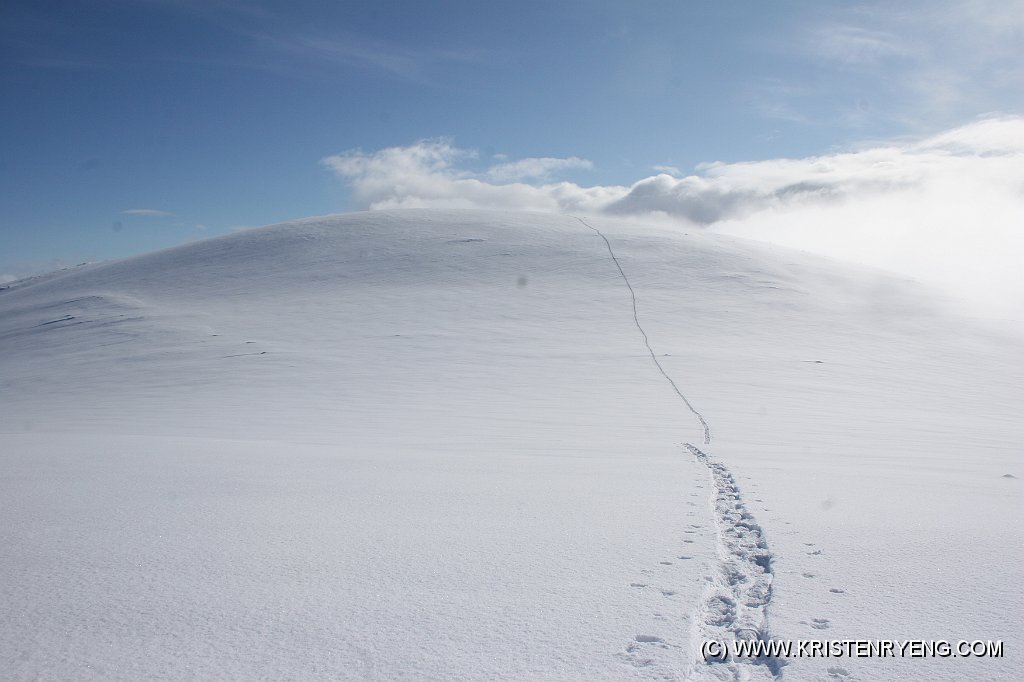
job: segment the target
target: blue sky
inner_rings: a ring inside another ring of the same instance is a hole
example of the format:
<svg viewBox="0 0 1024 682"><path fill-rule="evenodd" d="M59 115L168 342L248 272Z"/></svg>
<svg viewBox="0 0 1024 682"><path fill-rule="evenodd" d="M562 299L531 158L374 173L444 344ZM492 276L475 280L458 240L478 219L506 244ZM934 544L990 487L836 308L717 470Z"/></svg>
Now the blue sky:
<svg viewBox="0 0 1024 682"><path fill-rule="evenodd" d="M622 1L504 2L243 2L236 0L96 0L89 2L8 2L0 10L0 131L0 277L8 278L81 261L119 257L274 221L386 204L379 188L395 178L366 164L407 163L409 150L433 149L427 162L448 177L491 185L572 182L574 187L627 187L658 174L704 177L708 164L816 157L899 140L927 139L991 115L1014 117L1024 111L1024 83L1019 46L1024 43L1024 2L980 0L890 3ZM392 205L415 205L400 196Z"/></svg>

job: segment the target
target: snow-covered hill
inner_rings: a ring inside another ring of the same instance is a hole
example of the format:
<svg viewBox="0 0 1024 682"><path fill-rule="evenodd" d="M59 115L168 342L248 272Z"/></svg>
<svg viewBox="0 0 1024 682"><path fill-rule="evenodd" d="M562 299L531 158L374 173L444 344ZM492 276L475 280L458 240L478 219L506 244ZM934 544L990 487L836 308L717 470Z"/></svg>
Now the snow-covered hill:
<svg viewBox="0 0 1024 682"><path fill-rule="evenodd" d="M86 266L14 284L0 293L0 540L0 663L9 679L500 679L533 680L719 679L1013 679L1021 664L1024 547L1020 534L1024 385L1019 339L971 328L910 282L752 243L615 220L551 215L421 210L328 216L254 230L118 262ZM1005 658L830 658L702 663L697 650L701 639L751 633L778 639L1004 640Z"/></svg>

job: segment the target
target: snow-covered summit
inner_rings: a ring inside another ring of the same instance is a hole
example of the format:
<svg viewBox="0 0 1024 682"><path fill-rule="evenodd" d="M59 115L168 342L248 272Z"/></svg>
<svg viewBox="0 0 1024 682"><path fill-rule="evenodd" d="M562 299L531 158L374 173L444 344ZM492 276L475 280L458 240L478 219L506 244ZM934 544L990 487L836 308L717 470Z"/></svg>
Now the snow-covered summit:
<svg viewBox="0 0 1024 682"><path fill-rule="evenodd" d="M574 679L833 678L990 679L1006 676L1022 663L1012 644L1003 659L812 659L708 666L697 660L697 643L753 624L774 638L1024 639L1020 623L1022 544L999 520L1020 516L1022 368L1016 346L949 317L930 293L904 281L767 246L625 221L555 215L421 210L321 217L253 230L116 262L85 266L17 283L0 292L0 378L6 398L0 420L0 528L9 551L0 556L0 654L14 678ZM757 533L738 537L733 514L748 514Z"/></svg>

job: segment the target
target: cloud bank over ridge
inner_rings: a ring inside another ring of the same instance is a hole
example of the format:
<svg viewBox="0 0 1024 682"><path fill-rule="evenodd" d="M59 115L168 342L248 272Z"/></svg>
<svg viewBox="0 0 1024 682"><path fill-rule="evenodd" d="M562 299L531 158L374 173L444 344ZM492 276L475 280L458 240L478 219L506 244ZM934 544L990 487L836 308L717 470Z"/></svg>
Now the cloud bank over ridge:
<svg viewBox="0 0 1024 682"><path fill-rule="evenodd" d="M586 159L539 158L500 163L482 171L467 170L479 156L444 139L421 141L406 147L393 147L370 153L352 151L325 158L322 162L351 187L353 200L363 209L412 207L487 208L668 218L678 223L771 242L894 271L944 287L970 301L984 314L1020 316L1024 311L1024 285L1016 270L1024 253L1024 117L1003 116L988 118L924 139L866 145L858 149L805 158L702 164L692 176L658 173L627 186L582 186L573 182L548 180L558 172L591 167Z"/></svg>

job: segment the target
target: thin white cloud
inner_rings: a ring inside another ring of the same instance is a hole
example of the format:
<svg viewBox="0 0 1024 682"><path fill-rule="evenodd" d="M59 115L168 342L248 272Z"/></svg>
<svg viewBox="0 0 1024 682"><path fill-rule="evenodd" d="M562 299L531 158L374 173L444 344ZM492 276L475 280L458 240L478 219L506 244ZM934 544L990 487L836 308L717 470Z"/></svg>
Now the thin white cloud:
<svg viewBox="0 0 1024 682"><path fill-rule="evenodd" d="M944 151L968 155L1024 155L1024 135L1022 135L1022 123L1024 117L986 117L970 125L961 127L929 137L911 148L920 151Z"/></svg>
<svg viewBox="0 0 1024 682"><path fill-rule="evenodd" d="M776 78L771 78L747 88L747 97L755 108L768 118L791 123L806 124L810 122L808 114L804 112L801 103L808 100L812 93L811 89L790 82L786 82Z"/></svg>
<svg viewBox="0 0 1024 682"><path fill-rule="evenodd" d="M922 131L936 130L992 110L1014 111L1024 107L1024 66L1020 58L1020 46L1024 41L1024 0L910 0L898 3L869 0L843 6L822 6L788 31L780 32L774 50L803 61L805 68L796 68L768 83L748 84L748 98L769 117L796 122L861 127L878 123L895 124Z"/></svg>
<svg viewBox="0 0 1024 682"><path fill-rule="evenodd" d="M544 157L537 157L499 164L491 167L485 174L488 179L497 182L507 182L528 179L547 180L554 174L560 171L575 169L592 169L592 163L588 160L575 157L564 158Z"/></svg>
<svg viewBox="0 0 1024 682"><path fill-rule="evenodd" d="M145 208L139 209L127 209L120 212L124 215L146 217L169 217L174 215L174 213L162 210Z"/></svg>
<svg viewBox="0 0 1024 682"><path fill-rule="evenodd" d="M676 166L668 165L656 165L651 168L660 173L664 173L676 177L680 177L684 175L683 171Z"/></svg>
<svg viewBox="0 0 1024 682"><path fill-rule="evenodd" d="M740 163L711 163L684 177L662 173L625 185L585 187L569 182L496 182L491 171L473 172L465 167L477 157L472 150L459 149L447 140L423 141L407 147L394 147L371 153L354 151L326 158L323 162L351 187L353 200L362 208L445 207L599 213L636 217L657 216L726 233L769 241L888 269L944 286L989 311L1024 315L1024 279L1016 272L1024 256L1024 117L991 117L925 139L873 144L860 149L801 159L779 159Z"/></svg>
<svg viewBox="0 0 1024 682"><path fill-rule="evenodd" d="M911 47L900 37L892 33L852 25L838 24L824 24L816 27L805 36L807 48L812 55L819 58L835 61L845 65L877 65L888 59L908 57L914 53Z"/></svg>
<svg viewBox="0 0 1024 682"><path fill-rule="evenodd" d="M473 62L481 60L482 51L473 49L452 49L418 48L342 31L322 32L281 28L270 31L264 28L252 30L232 26L233 31L245 36L260 46L274 51L300 64L327 67L352 67L376 72L405 81L421 84L433 83L431 72L440 65Z"/></svg>

